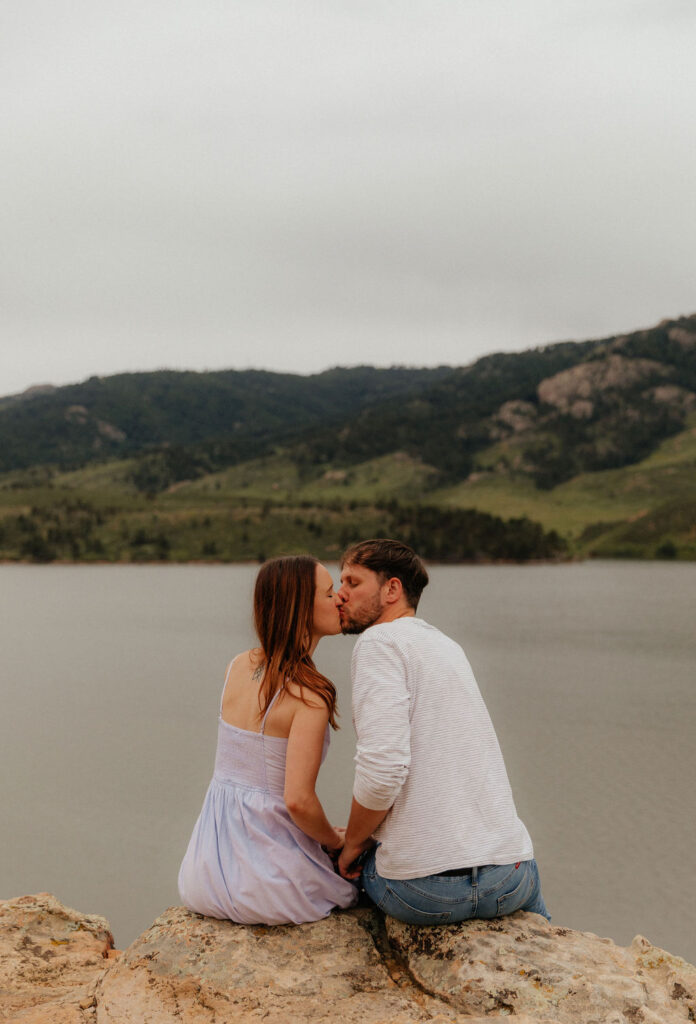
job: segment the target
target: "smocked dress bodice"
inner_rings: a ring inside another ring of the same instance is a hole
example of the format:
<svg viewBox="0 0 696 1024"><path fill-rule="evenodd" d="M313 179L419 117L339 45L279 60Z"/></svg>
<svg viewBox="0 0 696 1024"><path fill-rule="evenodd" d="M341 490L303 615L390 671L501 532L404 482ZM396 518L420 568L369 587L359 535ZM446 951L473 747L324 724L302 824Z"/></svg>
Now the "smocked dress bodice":
<svg viewBox="0 0 696 1024"><path fill-rule="evenodd" d="M261 790L277 796L283 796L285 780L287 738L268 736L263 732L256 733L238 728L228 723L220 715L218 723L218 736L213 779L221 784ZM328 725L322 757L323 762L329 747Z"/></svg>

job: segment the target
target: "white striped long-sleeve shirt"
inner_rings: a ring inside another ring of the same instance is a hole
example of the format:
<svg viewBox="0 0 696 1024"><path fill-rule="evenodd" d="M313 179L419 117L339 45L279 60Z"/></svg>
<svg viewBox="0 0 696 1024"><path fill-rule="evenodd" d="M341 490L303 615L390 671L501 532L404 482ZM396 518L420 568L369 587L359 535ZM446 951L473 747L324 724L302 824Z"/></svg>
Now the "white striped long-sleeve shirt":
<svg viewBox="0 0 696 1024"><path fill-rule="evenodd" d="M375 834L378 840L377 869L384 878L413 878L455 868L511 863L533 857L532 843L525 827L518 818L498 740L470 666L461 646L421 619L409 616L370 627L358 638L352 657L353 717L357 738L354 796L359 803L372 810L391 809Z"/></svg>

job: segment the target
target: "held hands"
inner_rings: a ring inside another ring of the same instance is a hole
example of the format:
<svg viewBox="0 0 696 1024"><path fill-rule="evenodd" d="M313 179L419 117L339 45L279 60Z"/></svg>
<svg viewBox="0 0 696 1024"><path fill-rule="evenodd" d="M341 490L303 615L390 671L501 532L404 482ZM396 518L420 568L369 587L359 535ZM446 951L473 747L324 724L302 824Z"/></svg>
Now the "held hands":
<svg viewBox="0 0 696 1024"><path fill-rule="evenodd" d="M335 845L329 847L323 846L333 862L336 870L346 879L357 879L362 871L362 863L357 863L359 857L376 843L372 836L361 843L345 845L346 828L334 828L336 835Z"/></svg>
<svg viewBox="0 0 696 1024"><path fill-rule="evenodd" d="M359 857L376 843L372 837L369 837L361 843L344 844L338 859L338 869L342 877L349 879L355 879L359 877L362 869L362 864L357 863Z"/></svg>
<svg viewBox="0 0 696 1024"><path fill-rule="evenodd" d="M361 873L362 863L359 858L375 844L374 834L386 817L390 809L370 809L360 804L358 800L353 796L350 816L347 828L347 835L339 857L338 868L341 875L347 879L357 879Z"/></svg>

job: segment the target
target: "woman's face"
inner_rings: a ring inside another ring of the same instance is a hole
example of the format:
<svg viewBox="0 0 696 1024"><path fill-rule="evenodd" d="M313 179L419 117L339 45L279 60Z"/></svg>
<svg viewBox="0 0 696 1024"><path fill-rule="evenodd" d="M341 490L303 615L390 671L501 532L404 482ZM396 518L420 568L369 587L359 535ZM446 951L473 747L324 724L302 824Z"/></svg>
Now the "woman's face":
<svg viewBox="0 0 696 1024"><path fill-rule="evenodd" d="M334 591L332 578L326 567L317 563L315 581L315 593L313 611L313 623L312 627L313 635L316 640L327 635L335 635L341 632L341 624L338 609L338 600Z"/></svg>

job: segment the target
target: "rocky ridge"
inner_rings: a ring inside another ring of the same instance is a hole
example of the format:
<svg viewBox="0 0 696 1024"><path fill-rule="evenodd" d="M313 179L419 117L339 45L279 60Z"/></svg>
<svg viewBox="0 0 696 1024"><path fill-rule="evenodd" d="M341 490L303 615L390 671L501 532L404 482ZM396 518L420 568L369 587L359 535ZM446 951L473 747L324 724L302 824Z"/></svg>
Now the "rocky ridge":
<svg viewBox="0 0 696 1024"><path fill-rule="evenodd" d="M107 922L99 916L79 914L46 893L0 902L0 1020L28 1024L222 1024L263 1020L269 1023L340 1020L346 1024L443 1024L450 1021L480 1024L493 1018L513 1016L519 1024L662 1024L696 1020L696 968L638 936L628 948L617 947L611 940L551 925L537 915L519 913L507 918L426 929L403 925L367 907L333 914L326 920L297 927L243 927L194 915L180 907L168 909L121 955L116 954Z"/></svg>

